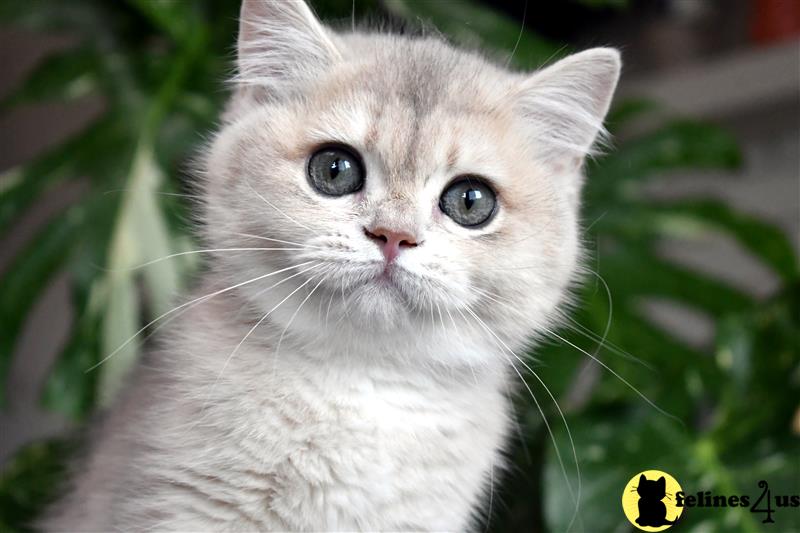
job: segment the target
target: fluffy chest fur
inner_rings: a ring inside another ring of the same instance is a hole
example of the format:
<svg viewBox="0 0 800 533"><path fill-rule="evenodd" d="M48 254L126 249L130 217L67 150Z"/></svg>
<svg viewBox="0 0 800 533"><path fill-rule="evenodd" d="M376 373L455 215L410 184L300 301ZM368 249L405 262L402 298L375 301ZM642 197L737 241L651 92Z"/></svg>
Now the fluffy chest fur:
<svg viewBox="0 0 800 533"><path fill-rule="evenodd" d="M467 530L485 502L494 472L502 468L499 451L508 423L502 375L452 373L432 380L427 370L365 361L361 355L342 354L334 359L285 338L278 354L275 336L269 327L225 364L235 342L248 330L245 324L220 323L216 315L228 311L213 305L188 314L175 329L194 323L197 336L184 335L153 354L98 436L96 450L79 480L74 499L89 505L66 505L80 512L60 520L58 527L98 530L116 529L267 530Z"/></svg>

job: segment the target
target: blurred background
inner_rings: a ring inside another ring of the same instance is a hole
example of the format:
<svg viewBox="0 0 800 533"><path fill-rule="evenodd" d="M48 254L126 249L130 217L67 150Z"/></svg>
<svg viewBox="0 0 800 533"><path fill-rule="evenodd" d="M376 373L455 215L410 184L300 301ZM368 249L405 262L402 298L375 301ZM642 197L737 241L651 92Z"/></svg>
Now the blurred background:
<svg viewBox="0 0 800 533"><path fill-rule="evenodd" d="M519 427L509 451L511 470L496 486L486 528L496 531L564 531L571 520L578 465L583 483L576 531L631 531L619 503L627 479L651 467L672 473L687 491L758 495L757 480L767 479L774 494L800 493L800 57L800 3L794 0L327 0L311 0L320 17L335 27L350 28L352 21L383 21L405 33L435 33L523 69L534 69L574 51L602 44L621 48L625 65L618 95L608 121L615 148L588 163L583 219L592 268L573 318L530 361L564 411L575 443L576 465L563 423L546 392L533 377L529 382L555 432L553 443L530 396L515 399ZM22 531L57 491L76 428L111 399L146 342L147 330L101 367L87 371L170 306L200 265L178 258L140 270L129 269L150 260L192 248L189 158L213 127L231 74L238 2L217 0L0 0L0 344L0 531ZM772 525L746 509L687 510L681 531L800 531L800 511L777 508ZM565 459L563 473L555 450Z"/></svg>

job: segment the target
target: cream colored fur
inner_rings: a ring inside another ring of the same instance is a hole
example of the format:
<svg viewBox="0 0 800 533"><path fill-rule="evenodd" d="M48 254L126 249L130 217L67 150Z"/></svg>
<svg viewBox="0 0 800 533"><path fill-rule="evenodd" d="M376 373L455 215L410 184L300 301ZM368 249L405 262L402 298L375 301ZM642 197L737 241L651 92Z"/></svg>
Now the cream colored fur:
<svg viewBox="0 0 800 533"><path fill-rule="evenodd" d="M474 528L487 507L491 479L499 481L510 414L508 396L518 384L516 355L559 319L559 307L576 275L579 252L577 223L582 162L600 132L621 65L616 51L602 48L580 53L536 74L511 73L472 53L459 51L436 39L364 33L335 33L321 26L303 2L245 0L235 90L221 126L202 160L202 237L209 248L287 248L213 253L193 298L216 295L184 307L140 365L113 409L97 424L86 459L80 462L69 491L44 524L49 530L250 530L462 530ZM361 153L367 173L363 191L336 199L322 196L309 185L305 169L309 155L322 142L347 143ZM439 210L438 199L448 182L462 173L484 176L497 191L498 214L481 229L462 228ZM376 225L412 232L420 245L400 253L390 284L380 281L384 257L363 230Z"/></svg>

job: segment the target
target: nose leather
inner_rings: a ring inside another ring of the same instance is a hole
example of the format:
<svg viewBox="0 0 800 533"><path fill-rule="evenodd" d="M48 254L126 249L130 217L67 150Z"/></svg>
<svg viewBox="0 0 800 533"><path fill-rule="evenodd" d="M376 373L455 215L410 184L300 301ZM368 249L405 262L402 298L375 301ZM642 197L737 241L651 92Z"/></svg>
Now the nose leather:
<svg viewBox="0 0 800 533"><path fill-rule="evenodd" d="M390 229L382 227L375 227L377 228L364 229L366 235L379 246L388 264L394 261L403 249L417 246L416 237L410 233L403 231Z"/></svg>

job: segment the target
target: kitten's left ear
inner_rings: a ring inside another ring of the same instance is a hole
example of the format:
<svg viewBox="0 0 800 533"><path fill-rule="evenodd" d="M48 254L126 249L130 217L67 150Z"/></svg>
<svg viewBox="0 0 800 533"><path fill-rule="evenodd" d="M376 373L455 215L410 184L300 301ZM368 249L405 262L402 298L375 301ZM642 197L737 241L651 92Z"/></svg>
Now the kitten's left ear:
<svg viewBox="0 0 800 533"><path fill-rule="evenodd" d="M604 135L605 131L602 124L609 107L621 70L620 52L611 48L596 48L572 55L532 75L523 82L517 94L517 109L527 123L533 139L534 148L543 159L562 163L579 165L590 151L598 136Z"/></svg>
<svg viewBox="0 0 800 533"><path fill-rule="evenodd" d="M303 0L243 0L241 10L238 43L237 74L235 81L246 86L256 86L275 96L282 92L296 89L298 85L313 78L322 69L329 68L331 63L342 58L326 30Z"/></svg>

